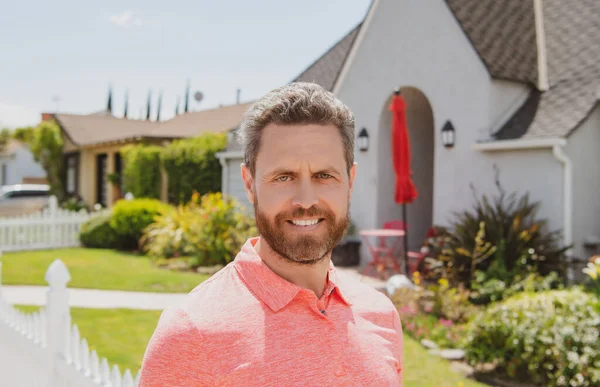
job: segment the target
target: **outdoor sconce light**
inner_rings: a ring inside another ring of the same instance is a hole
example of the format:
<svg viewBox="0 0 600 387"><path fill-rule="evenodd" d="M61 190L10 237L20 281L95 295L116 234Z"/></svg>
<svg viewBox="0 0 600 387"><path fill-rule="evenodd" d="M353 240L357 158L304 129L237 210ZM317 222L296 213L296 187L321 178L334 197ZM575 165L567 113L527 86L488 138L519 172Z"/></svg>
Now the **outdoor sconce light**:
<svg viewBox="0 0 600 387"><path fill-rule="evenodd" d="M455 130L453 125L450 121L446 121L446 122L443 127L441 132L443 145L447 148L451 148L454 146L455 142Z"/></svg>
<svg viewBox="0 0 600 387"><path fill-rule="evenodd" d="M361 152L365 152L368 150L369 144L369 136L367 130L363 127L359 133L358 137L358 141L359 149Z"/></svg>

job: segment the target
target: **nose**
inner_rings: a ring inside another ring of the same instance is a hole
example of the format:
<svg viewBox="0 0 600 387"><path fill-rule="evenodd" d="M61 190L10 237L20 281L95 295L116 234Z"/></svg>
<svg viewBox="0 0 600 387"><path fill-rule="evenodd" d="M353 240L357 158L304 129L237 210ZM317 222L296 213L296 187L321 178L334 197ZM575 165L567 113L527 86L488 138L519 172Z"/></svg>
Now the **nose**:
<svg viewBox="0 0 600 387"><path fill-rule="evenodd" d="M304 181L299 182L296 187L296 191L292 201L292 205L306 209L310 208L318 203L318 197L314 188L310 181Z"/></svg>

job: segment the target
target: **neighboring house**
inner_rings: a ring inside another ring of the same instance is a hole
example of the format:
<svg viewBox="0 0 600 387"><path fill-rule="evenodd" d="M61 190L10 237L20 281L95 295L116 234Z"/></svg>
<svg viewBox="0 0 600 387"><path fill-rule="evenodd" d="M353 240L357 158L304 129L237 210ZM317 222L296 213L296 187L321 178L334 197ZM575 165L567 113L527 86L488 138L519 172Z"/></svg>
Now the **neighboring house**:
<svg viewBox="0 0 600 387"><path fill-rule="evenodd" d="M194 137L207 132L224 132L237 125L250 104L244 103L214 109L182 114L164 122L147 121L118 118L106 113L87 115L55 114L43 114L43 120L54 118L60 126L64 139L65 173L67 194L78 195L87 204L92 206L98 203L109 208L118 198L113 197L113 193L106 176L111 173L121 173L123 166L119 151L125 145L144 142L148 144L165 145L175 139ZM162 198L166 200L166 184L163 184Z"/></svg>
<svg viewBox="0 0 600 387"><path fill-rule="evenodd" d="M321 57L296 80L315 81L333 92L352 109L356 117L357 133L364 127L369 135L369 150L355 153L358 166L350 215L359 229L378 228L386 221L401 218L401 207L393 202L394 174L391 159L391 114L387 109L394 89L399 87L407 103L407 118L412 149L412 170L419 197L408 208L409 248L418 249L429 227L434 224L448 225L453 212L473 206L472 184L478 195L497 193L494 181L496 167L505 192L530 193L531 200L542 202L538 216L548 220L550 230L563 230L565 243L573 244L572 255L586 260L592 251L584 246L584 241L600 234L600 173L596 170L600 162L600 2L596 0L439 0L374 0L364 21ZM238 196L243 193L238 166L242 159L239 148L232 142L220 156L224 167L224 191ZM443 146L442 127L454 130L454 146Z"/></svg>
<svg viewBox="0 0 600 387"><path fill-rule="evenodd" d="M27 145L16 140L9 140L5 146L0 151L0 186L27 183L46 183L46 173L40 164L35 161L32 153Z"/></svg>

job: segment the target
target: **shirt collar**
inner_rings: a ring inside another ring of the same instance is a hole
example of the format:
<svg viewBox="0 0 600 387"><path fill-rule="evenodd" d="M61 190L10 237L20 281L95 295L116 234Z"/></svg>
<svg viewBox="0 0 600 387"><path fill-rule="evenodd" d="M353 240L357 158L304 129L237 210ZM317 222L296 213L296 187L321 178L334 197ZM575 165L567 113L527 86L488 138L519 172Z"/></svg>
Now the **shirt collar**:
<svg viewBox="0 0 600 387"><path fill-rule="evenodd" d="M291 302L297 295L302 288L284 279L272 271L263 261L257 253L254 247L258 240L258 237L248 239L234 260L234 267L250 291L275 312L281 309ZM336 291L344 303L351 306L351 303L343 296L339 286L339 282L336 269L330 260L330 266L328 272L328 279L329 283L326 287L326 291Z"/></svg>

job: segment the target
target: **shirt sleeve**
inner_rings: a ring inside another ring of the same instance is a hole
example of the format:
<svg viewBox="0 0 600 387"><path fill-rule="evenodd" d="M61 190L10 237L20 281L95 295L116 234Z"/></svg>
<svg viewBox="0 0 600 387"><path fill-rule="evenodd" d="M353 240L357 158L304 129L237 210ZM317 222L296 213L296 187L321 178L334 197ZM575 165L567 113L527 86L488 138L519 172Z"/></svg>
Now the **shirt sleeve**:
<svg viewBox="0 0 600 387"><path fill-rule="evenodd" d="M397 339L394 346L394 355L399 363L399 371L398 369L400 383L399 386L402 387L402 382L404 373L403 350L403 342L404 344L402 326L398 312L394 307L393 314L393 326L396 331L396 335Z"/></svg>
<svg viewBox="0 0 600 387"><path fill-rule="evenodd" d="M200 333L186 312L181 309L168 308L163 311L156 329L148 344L142 363L139 387L177 386L213 386L214 382L209 370L206 351L202 349L203 340Z"/></svg>

